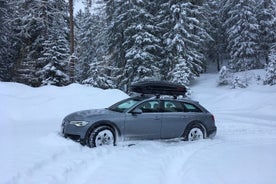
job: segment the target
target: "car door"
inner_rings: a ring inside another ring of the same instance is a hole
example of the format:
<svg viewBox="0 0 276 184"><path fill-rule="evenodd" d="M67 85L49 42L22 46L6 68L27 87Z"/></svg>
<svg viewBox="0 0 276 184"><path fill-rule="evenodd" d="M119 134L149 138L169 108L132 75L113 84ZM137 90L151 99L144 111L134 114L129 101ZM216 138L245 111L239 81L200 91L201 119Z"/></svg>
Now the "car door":
<svg viewBox="0 0 276 184"><path fill-rule="evenodd" d="M158 100L149 100L140 104L131 111L130 112L126 114L125 123L125 127L124 131L125 138L130 139L160 139L161 127L162 118L160 112L160 101ZM134 113L134 111L138 112L140 113Z"/></svg>
<svg viewBox="0 0 276 184"><path fill-rule="evenodd" d="M182 136L183 133L186 126L188 122L186 118L187 113L185 113L185 110L183 105L181 102L170 100L164 100L162 104L163 108L162 128L161 129L161 138L166 138L166 139L170 138L174 138Z"/></svg>

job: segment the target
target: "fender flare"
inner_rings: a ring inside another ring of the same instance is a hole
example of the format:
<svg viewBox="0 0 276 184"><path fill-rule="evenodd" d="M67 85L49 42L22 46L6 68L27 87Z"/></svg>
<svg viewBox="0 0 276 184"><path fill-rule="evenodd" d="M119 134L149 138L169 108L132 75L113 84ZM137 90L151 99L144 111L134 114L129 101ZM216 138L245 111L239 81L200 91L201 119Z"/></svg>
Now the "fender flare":
<svg viewBox="0 0 276 184"><path fill-rule="evenodd" d="M87 146L88 145L88 141L87 143L89 137L93 130L101 126L106 126L110 127L113 131L115 135L114 134L115 138L115 144L117 141L118 137L122 136L121 135L121 132L116 124L108 120L101 120L99 121L98 121L94 123L90 126L86 132L84 142L85 142Z"/></svg>
<svg viewBox="0 0 276 184"><path fill-rule="evenodd" d="M207 136L207 130L203 123L200 121L197 120L190 122L186 127L182 135L182 136L186 142L187 138L188 140L187 134L188 136L188 132L191 128L192 127L197 127L203 130L204 140Z"/></svg>

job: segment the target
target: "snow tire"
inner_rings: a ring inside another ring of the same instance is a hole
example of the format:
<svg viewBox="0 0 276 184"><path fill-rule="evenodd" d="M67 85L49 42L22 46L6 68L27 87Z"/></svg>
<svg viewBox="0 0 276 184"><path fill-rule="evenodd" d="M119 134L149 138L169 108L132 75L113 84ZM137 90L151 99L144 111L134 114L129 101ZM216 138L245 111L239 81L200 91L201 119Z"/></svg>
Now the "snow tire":
<svg viewBox="0 0 276 184"><path fill-rule="evenodd" d="M198 140L206 138L205 137L205 131L203 127L204 126L199 123L194 123L187 127L184 133L184 140L187 141L194 141Z"/></svg>
<svg viewBox="0 0 276 184"><path fill-rule="evenodd" d="M87 142L89 147L97 147L107 145L115 145L115 139L116 139L114 131L111 127L107 126L100 126L96 128L92 130L92 131L88 137L88 141Z"/></svg>

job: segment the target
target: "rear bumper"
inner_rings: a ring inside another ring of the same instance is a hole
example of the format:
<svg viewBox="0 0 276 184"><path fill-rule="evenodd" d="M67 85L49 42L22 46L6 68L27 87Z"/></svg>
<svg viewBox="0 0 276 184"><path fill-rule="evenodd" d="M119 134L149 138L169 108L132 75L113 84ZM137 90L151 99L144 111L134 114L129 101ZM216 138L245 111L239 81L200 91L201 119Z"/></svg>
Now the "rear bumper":
<svg viewBox="0 0 276 184"><path fill-rule="evenodd" d="M217 127L215 127L213 128L208 130L207 132L207 136L208 138L212 138L215 137L215 136L217 132Z"/></svg>

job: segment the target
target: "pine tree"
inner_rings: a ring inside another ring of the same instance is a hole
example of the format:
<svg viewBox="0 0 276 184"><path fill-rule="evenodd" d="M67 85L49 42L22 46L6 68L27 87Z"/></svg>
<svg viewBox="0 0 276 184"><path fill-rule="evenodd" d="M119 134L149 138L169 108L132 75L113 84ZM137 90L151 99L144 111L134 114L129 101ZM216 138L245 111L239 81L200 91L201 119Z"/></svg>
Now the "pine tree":
<svg viewBox="0 0 276 184"><path fill-rule="evenodd" d="M231 16L228 12L230 11L232 6L231 4L232 2L228 0L223 0L215 2L218 10L217 15L217 24L215 27L218 29L215 31L215 35L214 39L217 40L219 53L218 53L220 61L224 64L224 65L228 64L229 67L229 60L231 59L230 52L228 48L229 44L228 35L227 31L229 28L225 23L230 17ZM227 63L223 63L223 62L227 61ZM217 0L213 0L215 1Z"/></svg>
<svg viewBox="0 0 276 184"><path fill-rule="evenodd" d="M106 53L107 51L106 59L110 62L109 65L110 67L114 68L111 72L110 76L114 77L114 82L117 87L118 88L123 89L125 88L123 84L121 84L121 81L124 80L124 73L123 71L126 64L125 54L125 50L123 46L124 38L124 31L126 27L125 19L128 17L126 12L127 6L129 1L109 0L106 5L107 26L105 31L107 48Z"/></svg>
<svg viewBox="0 0 276 184"><path fill-rule="evenodd" d="M164 66L167 71L162 73L169 73L168 79L175 82L180 81L184 84L189 85L190 81L194 78L198 76L203 70L205 57L203 51L202 45L204 44L206 40L211 38L204 28L204 24L200 23L200 20L203 20L200 14L203 13L199 5L189 2L170 1L164 3L161 7L170 7L169 11L165 12L166 13L163 19L168 23L162 24L168 26L163 37L165 45L165 52L166 57L164 60ZM180 76L179 72L184 72Z"/></svg>
<svg viewBox="0 0 276 184"><path fill-rule="evenodd" d="M45 7L46 11L44 16L46 17L45 24L47 26L47 30L45 34L45 39L43 45L42 43L43 48L42 55L37 60L37 65L38 71L36 74L40 80L41 84L44 85L53 84L51 85L63 86L69 84L70 81L68 73L69 73L68 68L68 63L70 54L69 53L69 42L67 38L68 34L67 17L66 12L67 14L66 6L66 2L63 0L54 1L49 3L47 8Z"/></svg>
<svg viewBox="0 0 276 184"><path fill-rule="evenodd" d="M11 9L11 8L8 3L4 0L0 0L0 81L7 81L11 80L12 75L11 77L12 72L13 64L11 57L12 30L11 25L9 21L11 14L10 15Z"/></svg>
<svg viewBox="0 0 276 184"><path fill-rule="evenodd" d="M84 13L79 11L78 16L78 21L76 35L78 39L77 44L77 54L79 58L79 62L76 66L80 72L76 73L78 75L78 79L81 83L91 85L95 87L106 88L114 88L113 81L110 75L111 75L112 68L109 62L106 58L106 45L105 41L106 37L105 32L106 27L105 18L105 14L101 13L102 11L95 9L91 12L88 3ZM98 4L98 8L103 8L103 4Z"/></svg>
<svg viewBox="0 0 276 184"><path fill-rule="evenodd" d="M132 3L127 11L131 14L131 18L129 23L124 32L125 38L123 45L126 50L125 59L126 57L126 64L124 70L127 80L122 82L129 85L133 82L151 79L160 80L160 70L158 66L158 62L160 59L157 54L160 50L159 43L162 41L157 37L156 32L157 29L155 25L155 16L151 13L149 8L152 1L132 1Z"/></svg>
<svg viewBox="0 0 276 184"><path fill-rule="evenodd" d="M267 64L268 62L269 48L270 48L272 44L276 42L276 18L275 20L276 14L276 2L272 0L261 0L257 1L258 5L257 4L256 10L259 26L259 40L260 54L265 60Z"/></svg>
<svg viewBox="0 0 276 184"><path fill-rule="evenodd" d="M271 48L270 51L269 56L269 60L268 64L267 64L265 69L266 71L265 79L264 80L264 84L269 85L275 85L276 83L276 43L274 43Z"/></svg>
<svg viewBox="0 0 276 184"><path fill-rule="evenodd" d="M209 44L205 47L207 54L206 54L209 61L207 64L207 68L209 65L213 65L213 63L216 63L217 67L217 71L220 71L222 63L225 58L225 55L227 55L226 49L227 45L225 33L222 24L224 16L221 16L220 7L220 1L215 0L211 0L206 2L205 7L207 9L208 13L205 17L209 18L208 19L209 26L207 28L208 32L212 38L212 41L208 42Z"/></svg>
<svg viewBox="0 0 276 184"><path fill-rule="evenodd" d="M90 85L94 87L98 87L104 89L115 88L114 82L112 77L110 77L110 72L112 69L112 67L109 67L107 62L105 61L101 61L97 62L92 62L90 65L89 73L89 77L81 82L84 84Z"/></svg>
<svg viewBox="0 0 276 184"><path fill-rule="evenodd" d="M13 80L19 82L34 86L40 86L41 82L45 80L41 74L45 66L49 64L41 61L52 62L45 59L45 53L52 49L58 48L51 44L52 48L47 48L50 42L54 45L58 40L61 44L60 39L62 37L66 40L68 36L67 21L66 19L67 15L66 6L67 8L66 2L63 0L52 1L48 0L37 0L33 1L28 0L24 1L19 1L15 3L18 12L16 16L13 21L14 32L15 32L18 40L17 44L18 48L18 52L16 60L15 70L16 74ZM62 69L67 71L67 68ZM55 58L57 54L52 57ZM54 35L57 34L58 36Z"/></svg>
<svg viewBox="0 0 276 184"><path fill-rule="evenodd" d="M14 31L16 34L18 40L17 44L19 52L16 59L15 71L15 75L13 79L17 82L19 82L34 86L39 86L39 82L36 75L35 76L36 70L36 64L35 60L39 57L42 49L42 45L43 37L41 34L44 28L42 22L40 18L40 11L41 5L38 0L33 1L27 0L25 1L19 1L14 3L16 10L16 16L13 21L12 19Z"/></svg>
<svg viewBox="0 0 276 184"><path fill-rule="evenodd" d="M154 10L157 11L154 7L156 3L153 1L139 1L135 0L131 1L119 1L114 0L108 2L107 12L108 20L107 34L108 42L108 53L107 60L111 61L111 65L114 69L111 73L115 80L116 85L121 89L126 90L133 81L155 77L159 79L159 70L157 66L158 50L158 46L157 42L160 42L160 38L156 37L154 18Z"/></svg>
<svg viewBox="0 0 276 184"><path fill-rule="evenodd" d="M256 4L255 0L242 0L244 1L236 0L228 0L225 5L228 9L227 13L228 17L224 25L226 30L228 43L228 49L231 55L230 66L233 69L237 71L241 71L259 68L260 66L260 62L258 58L258 32L259 26L257 20L256 15L254 11Z"/></svg>
<svg viewBox="0 0 276 184"><path fill-rule="evenodd" d="M80 82L86 78L87 78L88 75L87 75L89 68L89 62L84 60L83 58L85 57L85 53L90 53L86 51L87 47L86 49L82 44L82 39L86 33L86 31L83 27L85 26L85 21L84 21L86 14L81 10L77 12L75 19L76 27L75 25L76 41L76 54L79 59L75 66L75 76L77 81ZM88 38L84 39L87 40ZM89 49L91 48L90 46Z"/></svg>
<svg viewBox="0 0 276 184"><path fill-rule="evenodd" d="M217 84L218 82L218 86L226 85L230 85L232 81L233 77L233 73L225 66L222 66L219 72L219 78Z"/></svg>
<svg viewBox="0 0 276 184"><path fill-rule="evenodd" d="M76 29L77 47L77 55L79 59L78 63L76 65L77 70L76 71L76 75L79 82L81 82L86 79L90 77L89 74L89 65L92 63L97 62L100 57L96 57L103 54L99 52L96 51L100 51L100 48L99 39L104 40L98 36L101 35L102 29L104 29L104 25L101 25L102 21L103 21L100 16L93 14L91 14L89 9L87 8L86 8L84 13L80 12L79 11L78 20L78 25L77 23L78 28Z"/></svg>
<svg viewBox="0 0 276 184"><path fill-rule="evenodd" d="M68 46L64 48L68 42L63 37L59 36L53 36L53 38L48 39L50 40L45 41L44 45L43 45L45 49L43 55L39 60L41 62L45 62L46 64L38 73L41 77L41 81L42 85L52 85L63 86L69 84L69 76L66 74L68 66L68 59L69 55L68 50Z"/></svg>

